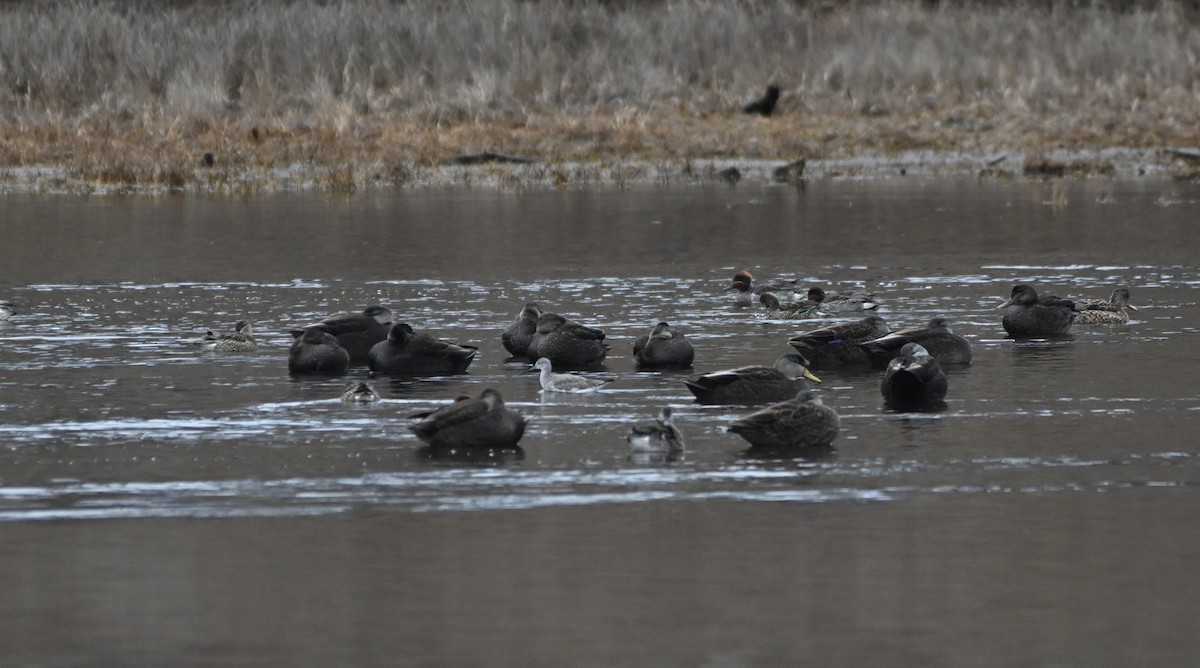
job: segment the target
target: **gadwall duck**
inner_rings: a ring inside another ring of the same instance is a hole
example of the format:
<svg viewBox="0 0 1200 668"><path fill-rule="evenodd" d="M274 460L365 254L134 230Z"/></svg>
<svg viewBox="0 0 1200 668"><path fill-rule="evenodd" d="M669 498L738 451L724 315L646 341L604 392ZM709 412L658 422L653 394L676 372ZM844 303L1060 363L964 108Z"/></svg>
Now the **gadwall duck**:
<svg viewBox="0 0 1200 668"><path fill-rule="evenodd" d="M675 331L665 322L659 322L648 334L644 334L635 341L633 348L633 356L638 369L650 369L669 368L686 369L692 366L694 355L694 349L683 333Z"/></svg>
<svg viewBox="0 0 1200 668"><path fill-rule="evenodd" d="M802 333L791 338L788 343L806 358L816 369L826 364L865 364L869 361L866 351L859 346L860 343L878 338L888 333L887 323L880 315L871 314L859 321L831 326Z"/></svg>
<svg viewBox="0 0 1200 668"><path fill-rule="evenodd" d="M805 380L817 383L822 381L807 368L807 361L798 352L780 356L773 367L759 366L747 366L708 373L683 381L699 403L711 405L718 404L758 405L786 400L794 397L804 386Z"/></svg>
<svg viewBox="0 0 1200 668"><path fill-rule="evenodd" d="M824 405L812 390L804 390L791 399L774 404L736 420L728 427L729 431L737 434L750 443L752 447L772 449L816 448L829 447L840 431L840 418L834 410Z"/></svg>
<svg viewBox="0 0 1200 668"><path fill-rule="evenodd" d="M420 375L433 376L465 373L478 352L478 347L453 343L437 339L426 334L417 332L407 323L397 323L391 327L387 339L377 343L369 350L368 367L372 373L388 375Z"/></svg>
<svg viewBox="0 0 1200 668"><path fill-rule="evenodd" d="M952 332L948 320L944 317L939 316L931 319L926 326L896 330L876 339L859 344L867 353L873 365L883 369L898 353L906 343L919 343L942 364L969 364L972 359L971 343L963 337Z"/></svg>
<svg viewBox="0 0 1200 668"><path fill-rule="evenodd" d="M661 409L658 417L651 421L632 425L626 437L632 452L637 453L665 453L670 454L682 452L684 448L684 439L682 433L672 424L672 410L669 406Z"/></svg>
<svg viewBox="0 0 1200 668"><path fill-rule="evenodd" d="M894 408L923 407L930 407L942 404L948 389L948 381L946 375L937 360L920 344L911 342L903 345L897 356L888 363L881 384L881 391L886 403Z"/></svg>
<svg viewBox="0 0 1200 668"><path fill-rule="evenodd" d="M310 327L292 334L296 337L289 350L288 368L292 374L310 374L341 375L347 372L350 361L350 356L333 335L314 327Z"/></svg>
<svg viewBox="0 0 1200 668"><path fill-rule="evenodd" d="M603 331L577 323L557 314L543 312L539 318L536 332L526 352L527 359L535 360L543 357L550 359L556 367L579 369L593 367L602 363L606 357L608 345L604 343L605 335Z"/></svg>
<svg viewBox="0 0 1200 668"><path fill-rule="evenodd" d="M368 403L380 401L380 397L374 388L366 382L362 381L355 381L347 384L341 395L341 401L348 403Z"/></svg>
<svg viewBox="0 0 1200 668"><path fill-rule="evenodd" d="M1078 305L1083 309L1078 311L1074 323L1076 325L1111 324L1124 324L1128 322L1129 316L1126 309L1138 310L1138 308L1130 303L1130 291L1126 288L1117 288L1112 293L1110 299L1106 300L1093 299L1084 301Z"/></svg>
<svg viewBox="0 0 1200 668"><path fill-rule="evenodd" d="M484 449L514 448L524 434L528 421L521 414L506 407L498 390L489 388L482 391L478 399L462 396L452 403L430 412L412 416L422 418L419 422L408 427L416 436L435 450Z"/></svg>
<svg viewBox="0 0 1200 668"><path fill-rule="evenodd" d="M252 325L247 321L241 320L236 322L232 333L218 335L209 330L201 339L200 346L202 350L230 352L256 351L257 345L253 333Z"/></svg>
<svg viewBox="0 0 1200 668"><path fill-rule="evenodd" d="M1008 334L1014 337L1026 337L1055 336L1067 334L1077 316L1075 302L1050 295L1039 296L1031 286L1024 284L1018 284L1013 287L1009 299L996 308L1005 310L1002 320L1003 327Z"/></svg>
<svg viewBox="0 0 1200 668"><path fill-rule="evenodd" d="M540 307L536 302L530 302L523 307L516 320L507 326L502 334L502 343L505 349L514 357L525 357L531 342L537 330L538 321L541 315Z"/></svg>
<svg viewBox="0 0 1200 668"><path fill-rule="evenodd" d="M543 392L558 392L579 393L594 392L611 383L612 379L597 379L575 374L554 373L551 359L540 358L528 369L523 373L540 372L539 381Z"/></svg>
<svg viewBox="0 0 1200 668"><path fill-rule="evenodd" d="M366 364L371 349L375 344L386 339L389 333L392 322L392 314L390 310L377 304L366 308L359 314L342 314L329 317L305 328L315 328L335 336L340 344L349 353L352 364Z"/></svg>

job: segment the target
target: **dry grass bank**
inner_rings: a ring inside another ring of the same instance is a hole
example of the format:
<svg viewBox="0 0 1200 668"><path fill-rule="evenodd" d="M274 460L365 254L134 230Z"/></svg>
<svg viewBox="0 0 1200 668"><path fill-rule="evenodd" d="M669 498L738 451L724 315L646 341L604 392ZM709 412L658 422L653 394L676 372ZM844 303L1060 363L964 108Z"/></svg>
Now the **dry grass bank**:
<svg viewBox="0 0 1200 668"><path fill-rule="evenodd" d="M566 183L585 174L577 164L609 166L620 163L681 164L712 159L825 160L926 150L984 155L1008 150L1029 157L1112 147L1143 149L1200 144L1200 14L1181 3L1068 6L1062 3L888 2L835 3L680 0L624 3L583 0L260 1L247 3L0 2L0 165L11 182L15 167L55 165L66 171L41 172L72 183L246 190L274 187L283 175L304 172L332 189L421 181L460 154L488 150L532 158L541 166L520 175ZM774 81L784 92L775 117L749 117L736 110ZM201 167L206 152L214 157L213 167Z"/></svg>

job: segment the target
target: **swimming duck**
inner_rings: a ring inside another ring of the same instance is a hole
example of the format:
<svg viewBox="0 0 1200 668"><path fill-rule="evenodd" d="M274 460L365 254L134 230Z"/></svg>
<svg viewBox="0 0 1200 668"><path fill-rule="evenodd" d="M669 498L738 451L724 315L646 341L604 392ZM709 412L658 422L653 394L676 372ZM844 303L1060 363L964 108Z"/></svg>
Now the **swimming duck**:
<svg viewBox="0 0 1200 668"><path fill-rule="evenodd" d="M942 403L948 389L947 377L939 363L924 347L917 343L910 342L904 344L897 356L888 363L881 384L881 392L886 402L894 408L935 406Z"/></svg>
<svg viewBox="0 0 1200 668"><path fill-rule="evenodd" d="M639 369L667 368L690 368L693 362L694 354L693 346L682 333L672 330L667 322L658 322L649 334L644 334L635 341L633 349L634 360Z"/></svg>
<svg viewBox="0 0 1200 668"><path fill-rule="evenodd" d="M538 321L541 315L540 307L536 302L530 302L523 307L516 320L507 326L502 334L502 343L504 347L513 357L525 357L531 341L537 330Z"/></svg>
<svg viewBox="0 0 1200 668"><path fill-rule="evenodd" d="M347 372L350 359L348 352L341 346L333 335L313 326L292 334L296 337L289 350L288 368L292 374L313 374L340 375Z"/></svg>
<svg viewBox="0 0 1200 668"><path fill-rule="evenodd" d="M1130 294L1128 288L1118 288L1113 291L1109 300L1087 300L1079 304L1082 308L1076 315L1074 325L1108 324L1124 324L1128 322L1128 314L1125 309L1139 310L1130 303Z"/></svg>
<svg viewBox="0 0 1200 668"><path fill-rule="evenodd" d="M372 346L368 356L368 367L372 373L391 375L446 375L464 373L478 352L478 347L452 343L434 338L424 333L416 333L408 323L397 323L391 327L387 339Z"/></svg>
<svg viewBox="0 0 1200 668"><path fill-rule="evenodd" d="M840 418L834 410L824 405L812 390L804 390L791 399L774 404L736 420L728 427L729 431L737 434L750 443L752 447L778 449L829 447L840 431Z"/></svg>
<svg viewBox="0 0 1200 668"><path fill-rule="evenodd" d="M821 309L819 305L810 303L781 303L777 295L771 292L764 292L759 297L759 301L766 309L765 317L775 319L818 319L831 317L829 313Z"/></svg>
<svg viewBox="0 0 1200 668"><path fill-rule="evenodd" d="M16 313L16 308L12 302L0 300L0 321L9 319L10 317Z"/></svg>
<svg viewBox="0 0 1200 668"><path fill-rule="evenodd" d="M251 324L247 321L242 320L235 322L234 333L217 335L208 330L199 343L202 350L230 352L255 351L257 347Z"/></svg>
<svg viewBox="0 0 1200 668"><path fill-rule="evenodd" d="M543 312L539 318L536 332L526 352L527 358L534 360L544 357L550 359L555 366L562 368L588 368L602 363L607 353L608 345L604 343L605 333L600 330L582 325L557 314Z"/></svg>
<svg viewBox="0 0 1200 668"><path fill-rule="evenodd" d="M669 406L661 409L658 417L651 421L632 425L626 437L632 451L636 453L678 453L684 450L684 441L682 433L672 424L672 410Z"/></svg>
<svg viewBox="0 0 1200 668"><path fill-rule="evenodd" d="M596 379L574 374L554 373L551 360L543 357L538 359L525 373L540 371L539 381L543 392L562 392L577 393L594 392L611 383L612 379Z"/></svg>
<svg viewBox="0 0 1200 668"><path fill-rule="evenodd" d="M888 331L886 321L879 315L871 314L859 321L837 325L805 332L791 338L788 343L811 362L812 366L819 367L823 364L864 364L868 362L867 353L857 344L886 335Z"/></svg>
<svg viewBox="0 0 1200 668"><path fill-rule="evenodd" d="M1005 308L1002 324L1006 332L1013 337L1029 337L1066 335L1077 316L1075 302L1050 295L1039 296L1031 286L1024 284L1017 284L1012 289L1009 299L996 308Z"/></svg>
<svg viewBox="0 0 1200 668"><path fill-rule="evenodd" d="M461 396L451 404L443 406L433 411L416 415L423 419L408 428L421 440L435 450L488 449L514 448L524 434L528 421L521 414L506 407L500 393L493 388L484 389L478 399Z"/></svg>
<svg viewBox="0 0 1200 668"><path fill-rule="evenodd" d="M926 326L896 330L881 337L859 344L866 352L875 367L884 368L898 353L906 343L919 343L936 359L945 364L970 364L972 357L971 343L966 339L952 332L946 318L939 316L931 319Z"/></svg>
<svg viewBox="0 0 1200 668"><path fill-rule="evenodd" d="M759 366L747 366L708 373L683 382L701 404L747 404L751 405L782 401L792 398L804 387L804 380L820 383L820 379L808 370L805 358L796 352L779 357L773 367Z"/></svg>
<svg viewBox="0 0 1200 668"><path fill-rule="evenodd" d="M754 296L767 292L774 292L779 293L792 291L795 287L796 279L768 284L753 285L753 276L747 271L742 270L736 273L733 277L731 285L723 289L723 291L734 291L734 301L737 306L752 306Z"/></svg>
<svg viewBox="0 0 1200 668"><path fill-rule="evenodd" d="M357 381L347 384L341 396L341 401L349 403L367 403L380 401L380 397L371 385L363 381Z"/></svg>
<svg viewBox="0 0 1200 668"><path fill-rule="evenodd" d="M308 327L322 330L336 337L339 344L349 352L352 363L362 364L367 362L370 350L373 345L386 339L389 333L392 321L392 314L390 310L377 304L368 307L358 314L342 314L329 317Z"/></svg>
<svg viewBox="0 0 1200 668"><path fill-rule="evenodd" d="M854 292L843 294L830 295L818 287L811 287L807 294L807 303L818 306L823 310L832 313L843 313L876 309L878 305L873 294L868 293Z"/></svg>

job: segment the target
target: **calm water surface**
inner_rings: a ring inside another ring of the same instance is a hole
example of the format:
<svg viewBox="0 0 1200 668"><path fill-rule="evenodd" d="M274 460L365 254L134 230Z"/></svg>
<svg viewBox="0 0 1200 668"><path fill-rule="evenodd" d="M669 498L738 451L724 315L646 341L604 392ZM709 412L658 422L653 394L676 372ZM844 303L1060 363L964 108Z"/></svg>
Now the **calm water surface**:
<svg viewBox="0 0 1200 668"><path fill-rule="evenodd" d="M290 194L250 199L3 197L0 294L21 309L0 331L0 665L780 665L817 655L840 665L1187 665L1200 649L1194 633L1200 551L1200 382L1196 288L1200 281L1200 186L1162 181L1076 183L1056 208L1046 184L899 179L883 181L549 192L435 190L342 197ZM900 414L883 408L876 371L820 369L822 398L843 417L835 452L820 457L761 458L724 427L746 409L696 406L680 381L692 372L635 373L631 342L662 318L687 334L696 347L696 372L774 361L792 334L820 324L765 320L720 290L743 267L761 278L800 277L805 284L874 290L892 327L915 325L942 314L976 346L973 366L952 370L946 411ZM482 349L466 376L375 382L385 401L355 408L336 400L345 379L293 379L286 372L287 329L376 302L416 328ZM528 300L606 331L613 346L603 372L617 379L608 391L588 396L544 396L523 364L507 362L498 334ZM520 461L477 463L422 458L408 416L489 386L531 418ZM1128 326L1089 328L1064 341L1008 340L996 309L1016 281L1069 297L1101 297L1126 284L1140 309ZM689 448L676 462L632 459L623 438L630 422L648 417L672 405ZM261 348L249 354L203 354L188 341L240 319L253 320Z"/></svg>

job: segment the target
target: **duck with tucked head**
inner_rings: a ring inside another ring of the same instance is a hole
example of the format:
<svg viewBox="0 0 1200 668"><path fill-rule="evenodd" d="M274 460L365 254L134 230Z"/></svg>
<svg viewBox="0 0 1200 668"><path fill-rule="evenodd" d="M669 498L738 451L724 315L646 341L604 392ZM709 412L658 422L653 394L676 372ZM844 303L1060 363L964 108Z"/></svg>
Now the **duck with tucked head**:
<svg viewBox="0 0 1200 668"><path fill-rule="evenodd" d="M807 360L797 352L780 356L773 367L759 366L746 366L704 374L683 382L695 397L697 403L711 405L720 404L758 405L782 401L792 398L805 387L805 380L817 383L822 381L807 368Z"/></svg>
<svg viewBox="0 0 1200 668"><path fill-rule="evenodd" d="M1019 337L1060 336L1068 333L1077 316L1076 307L1073 301L1059 298L1052 295L1039 296L1033 288L1026 284L1017 284L1012 289L1009 299L996 308L1005 310L1002 320L1003 327L1010 336Z"/></svg>
<svg viewBox="0 0 1200 668"><path fill-rule="evenodd" d="M811 305L819 306L823 310L830 313L849 313L874 309L879 306L872 293L854 292L843 294L828 295L821 287L811 287L807 294L807 302Z"/></svg>
<svg viewBox="0 0 1200 668"><path fill-rule="evenodd" d="M502 343L505 349L514 357L525 357L531 342L537 330L538 323L541 313L539 305L533 301L523 307L516 320L507 326L502 334Z"/></svg>
<svg viewBox="0 0 1200 668"><path fill-rule="evenodd" d="M777 403L743 417L730 424L729 431L736 433L756 448L785 450L807 448L828 448L836 438L840 430L840 418L834 410L824 405L812 390L804 390L791 399Z"/></svg>
<svg viewBox="0 0 1200 668"><path fill-rule="evenodd" d="M370 350L368 357L368 367L372 373L388 375L447 375L464 373L479 351L477 347L443 341L423 333L417 333L408 323L398 323L392 326L386 340L376 343Z"/></svg>
<svg viewBox="0 0 1200 668"><path fill-rule="evenodd" d="M597 391L613 381L609 379L597 379L575 374L554 373L552 361L547 358L539 358L532 366L523 373L539 372L539 381L543 392L589 393Z"/></svg>
<svg viewBox="0 0 1200 668"><path fill-rule="evenodd" d="M346 385L341 396L342 401L348 403L370 403L379 401L380 397L374 388L366 382L362 381L355 381Z"/></svg>
<svg viewBox="0 0 1200 668"><path fill-rule="evenodd" d="M899 409L936 407L943 404L948 388L948 381L946 375L936 359L920 344L910 342L903 345L896 357L889 362L881 382L881 392L888 406Z"/></svg>
<svg viewBox="0 0 1200 668"><path fill-rule="evenodd" d="M684 441L682 433L672 422L672 410L669 406L661 409L657 418L651 421L635 424L631 426L626 438L633 453L647 453L676 454L684 451Z"/></svg>
<svg viewBox="0 0 1200 668"><path fill-rule="evenodd" d="M603 362L607 353L608 345L604 343L605 335L603 331L577 323L557 314L543 312L539 318L537 329L526 353L527 357L534 360L544 357L550 359L556 367L564 368L583 369L596 366Z"/></svg>
<svg viewBox="0 0 1200 668"><path fill-rule="evenodd" d="M211 331L206 332L199 343L202 350L227 352L242 352L256 350L257 346L253 333L252 325L248 321L240 320L235 323L234 333L216 335Z"/></svg>
<svg viewBox="0 0 1200 668"><path fill-rule="evenodd" d="M634 343L633 352L635 363L639 369L653 369L670 368L684 369L692 367L694 350L692 345L681 332L676 332L665 322L658 322L650 332L639 337Z"/></svg>
<svg viewBox="0 0 1200 668"><path fill-rule="evenodd" d="M796 279L765 284L755 286L753 277L750 272L744 270L736 273L733 277L731 284L722 291L734 291L734 304L741 306L751 306L755 296L760 295L765 292L783 293L793 291L797 283Z"/></svg>
<svg viewBox="0 0 1200 668"><path fill-rule="evenodd" d="M506 407L500 393L493 388L484 389L478 399L462 396L452 403L429 412L414 415L423 419L408 428L422 441L429 445L435 452L446 453L457 451L479 449L507 449L516 448L525 431L528 421L521 414Z"/></svg>
<svg viewBox="0 0 1200 668"><path fill-rule="evenodd" d="M1130 293L1128 289L1122 287L1114 290L1109 300L1094 299L1085 301L1079 304L1083 309L1078 311L1073 324L1078 325L1111 324L1127 324L1129 317L1126 309L1139 310L1136 306L1130 303Z"/></svg>
<svg viewBox="0 0 1200 668"><path fill-rule="evenodd" d="M946 318L939 316L931 319L926 326L896 330L881 337L860 344L870 358L872 365L884 369L906 343L918 343L943 364L970 364L972 357L971 343L966 339L952 332Z"/></svg>
<svg viewBox="0 0 1200 668"><path fill-rule="evenodd" d="M352 364L366 363L372 346L388 337L392 321L392 314L390 310L377 304L366 308L359 314L343 314L332 316L310 326L333 335L350 356Z"/></svg>
<svg viewBox="0 0 1200 668"><path fill-rule="evenodd" d="M292 333L296 337L289 350L288 368L291 373L296 374L341 375L347 372L351 357L332 334L313 327Z"/></svg>
<svg viewBox="0 0 1200 668"><path fill-rule="evenodd" d="M829 313L821 309L819 305L808 303L781 303L777 295L771 292L764 292L759 296L759 300L766 310L764 317L772 319L785 319L789 320L800 319L819 319L831 317Z"/></svg>
<svg viewBox="0 0 1200 668"><path fill-rule="evenodd" d="M11 301L0 300L0 321L6 320L16 313L16 307Z"/></svg>
<svg viewBox="0 0 1200 668"><path fill-rule="evenodd" d="M823 365L834 364L850 365L868 363L868 355L858 344L883 336L888 333L887 323L880 315L872 314L859 321L822 328L805 332L791 338L788 343L807 359L815 367L819 368Z"/></svg>

